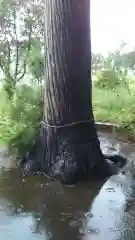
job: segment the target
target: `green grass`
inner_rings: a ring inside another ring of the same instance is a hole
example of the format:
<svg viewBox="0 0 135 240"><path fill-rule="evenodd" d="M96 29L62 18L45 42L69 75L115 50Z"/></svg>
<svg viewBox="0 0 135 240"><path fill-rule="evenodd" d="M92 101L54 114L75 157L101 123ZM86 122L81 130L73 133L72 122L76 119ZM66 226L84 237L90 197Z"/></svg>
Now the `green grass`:
<svg viewBox="0 0 135 240"><path fill-rule="evenodd" d="M110 122L119 123L119 124L126 118L128 118L129 110L129 109L131 106L131 105L135 104L135 94L133 93L130 94L132 95L129 95L127 90L125 89L120 89L115 92L111 91L112 90L101 89L94 87L93 88L93 102L94 112L96 120L106 122Z"/></svg>
<svg viewBox="0 0 135 240"><path fill-rule="evenodd" d="M127 89L122 87L114 91L103 89L98 88L94 86L93 89L93 104L95 120L98 121L116 123L120 125L120 127L125 129L130 135L134 135L135 121L135 91L131 90L130 94L129 94Z"/></svg>

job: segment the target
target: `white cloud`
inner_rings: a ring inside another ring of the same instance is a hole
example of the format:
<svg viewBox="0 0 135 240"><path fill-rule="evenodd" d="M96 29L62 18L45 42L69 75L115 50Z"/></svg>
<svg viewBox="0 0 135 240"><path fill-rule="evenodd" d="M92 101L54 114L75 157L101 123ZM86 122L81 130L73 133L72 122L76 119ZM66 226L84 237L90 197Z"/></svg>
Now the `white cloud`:
<svg viewBox="0 0 135 240"><path fill-rule="evenodd" d="M118 47L122 40L127 43L128 43L129 47L130 48L135 45L135 33L134 29L135 17L135 0L91 0L91 18L92 50L95 52L99 52L99 51L105 54L107 51L115 49Z"/></svg>

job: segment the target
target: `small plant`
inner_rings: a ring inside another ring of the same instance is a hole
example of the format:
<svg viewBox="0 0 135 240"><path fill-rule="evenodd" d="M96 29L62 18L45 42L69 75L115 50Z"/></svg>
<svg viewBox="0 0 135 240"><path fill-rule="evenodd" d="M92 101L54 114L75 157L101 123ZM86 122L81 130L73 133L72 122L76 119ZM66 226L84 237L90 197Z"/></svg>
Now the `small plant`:
<svg viewBox="0 0 135 240"><path fill-rule="evenodd" d="M97 79L95 83L97 87L102 88L111 89L115 89L119 84L120 86L120 81L119 77L117 73L114 69L105 69L101 71L100 71L97 76Z"/></svg>

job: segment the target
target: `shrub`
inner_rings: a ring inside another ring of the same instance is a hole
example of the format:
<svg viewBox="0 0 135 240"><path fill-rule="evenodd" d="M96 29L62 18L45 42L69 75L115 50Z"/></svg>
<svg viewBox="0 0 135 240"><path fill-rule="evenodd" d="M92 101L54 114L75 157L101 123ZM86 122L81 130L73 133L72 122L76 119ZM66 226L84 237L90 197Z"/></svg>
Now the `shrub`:
<svg viewBox="0 0 135 240"><path fill-rule="evenodd" d="M117 72L116 73L114 69L105 69L103 70L98 73L96 83L95 81L96 86L100 87L101 88L114 89L120 84L120 80L118 75Z"/></svg>
<svg viewBox="0 0 135 240"><path fill-rule="evenodd" d="M120 126L125 132L135 140L135 103L131 103L129 106L128 111L126 114L126 117L122 119Z"/></svg>
<svg viewBox="0 0 135 240"><path fill-rule="evenodd" d="M0 139L1 139L8 144L10 150L21 157L23 157L28 150L34 143L34 141L36 137L39 132L40 122L42 116L43 102L39 94L39 90L38 88L34 88L27 85L22 85L17 88L13 97L12 101L8 101L0 117Z"/></svg>

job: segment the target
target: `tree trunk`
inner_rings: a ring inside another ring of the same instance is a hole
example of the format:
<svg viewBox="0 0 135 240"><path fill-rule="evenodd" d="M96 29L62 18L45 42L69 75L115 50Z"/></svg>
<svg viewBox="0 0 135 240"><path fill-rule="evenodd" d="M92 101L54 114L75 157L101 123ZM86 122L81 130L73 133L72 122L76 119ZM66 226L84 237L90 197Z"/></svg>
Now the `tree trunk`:
<svg viewBox="0 0 135 240"><path fill-rule="evenodd" d="M83 174L87 170L98 163L100 161L105 161L101 151L95 127L92 109L91 76L91 55L90 32L90 0L56 0L45 0L45 38L46 58L45 81L44 114L43 113L42 133L43 139L46 143L46 152L45 159L42 160L42 167L46 170L48 174L65 182L72 182L74 178Z"/></svg>
<svg viewBox="0 0 135 240"><path fill-rule="evenodd" d="M42 155L38 159L41 165L41 170L48 174L48 175L60 180L65 183L72 183L78 179L90 174L94 167L98 166L98 169L103 169L106 164L104 156L102 154L95 126L92 108L92 92L91 69L91 53L90 30L90 0L45 0L45 58L46 62L45 75L45 87L44 102L43 119L41 127L41 141L38 148L38 152Z"/></svg>

